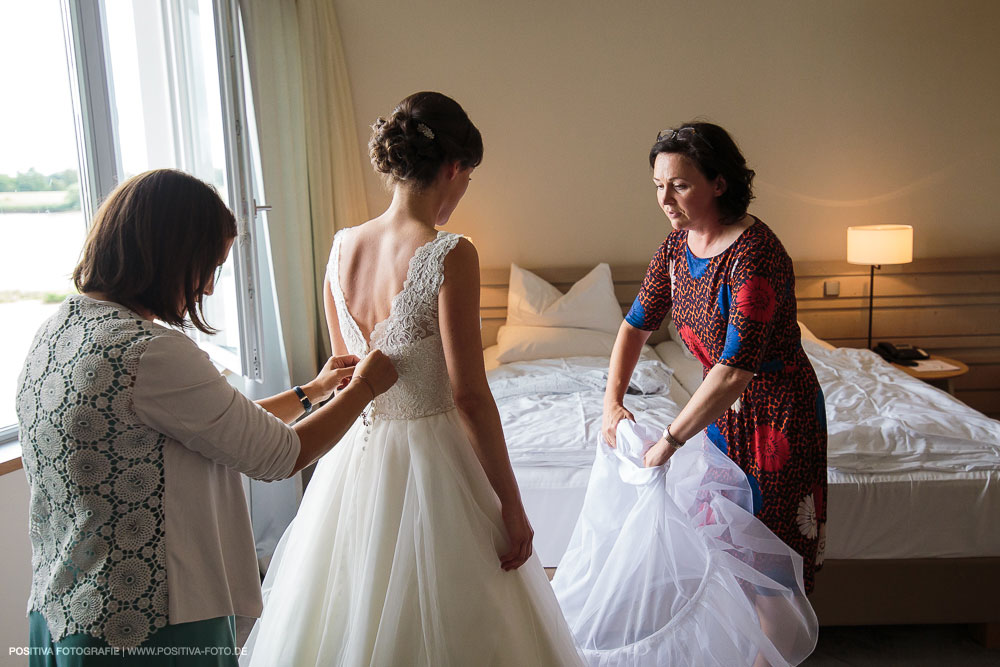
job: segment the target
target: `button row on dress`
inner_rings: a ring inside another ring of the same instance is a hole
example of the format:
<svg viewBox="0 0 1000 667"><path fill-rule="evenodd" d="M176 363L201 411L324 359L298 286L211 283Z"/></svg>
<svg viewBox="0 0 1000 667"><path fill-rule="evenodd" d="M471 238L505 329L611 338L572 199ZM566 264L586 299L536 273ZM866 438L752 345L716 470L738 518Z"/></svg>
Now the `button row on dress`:
<svg viewBox="0 0 1000 667"><path fill-rule="evenodd" d="M365 428L365 434L363 437L363 444L361 448L362 453L366 451L366 446L369 440L372 431L372 427L374 419L374 405L370 404L362 413L362 421Z"/></svg>

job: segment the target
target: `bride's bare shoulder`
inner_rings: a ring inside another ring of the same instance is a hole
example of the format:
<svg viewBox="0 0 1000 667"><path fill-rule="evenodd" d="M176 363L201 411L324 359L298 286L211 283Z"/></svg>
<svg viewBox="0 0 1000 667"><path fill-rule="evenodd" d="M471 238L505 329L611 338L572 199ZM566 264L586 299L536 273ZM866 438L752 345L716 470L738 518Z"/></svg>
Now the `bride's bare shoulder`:
<svg viewBox="0 0 1000 667"><path fill-rule="evenodd" d="M474 244L467 237L461 236L445 258L444 263L445 282L457 281L466 284L474 282L477 287L479 283L479 259L478 252Z"/></svg>
<svg viewBox="0 0 1000 667"><path fill-rule="evenodd" d="M412 220L394 218L383 215L351 228L348 234L357 242L368 244L375 242L383 243L402 250L415 248L432 240L437 236L437 232L426 225Z"/></svg>
<svg viewBox="0 0 1000 667"><path fill-rule="evenodd" d="M336 233L343 237L342 243L348 239L356 239L360 237L366 237L372 235L375 231L379 218L375 218L353 226L342 228Z"/></svg>

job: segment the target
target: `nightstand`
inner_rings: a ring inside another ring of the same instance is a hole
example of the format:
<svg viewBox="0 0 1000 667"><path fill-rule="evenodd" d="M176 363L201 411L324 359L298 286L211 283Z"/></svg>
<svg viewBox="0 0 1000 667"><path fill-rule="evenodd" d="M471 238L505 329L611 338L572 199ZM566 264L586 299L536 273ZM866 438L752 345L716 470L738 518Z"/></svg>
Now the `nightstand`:
<svg viewBox="0 0 1000 667"><path fill-rule="evenodd" d="M921 371L914 367L910 367L897 364L891 364L895 367L916 378L927 382L933 385L943 389L954 396L953 379L966 374L969 370L968 366L963 362L950 358L932 354L929 360L938 360L959 367L953 370L939 371Z"/></svg>

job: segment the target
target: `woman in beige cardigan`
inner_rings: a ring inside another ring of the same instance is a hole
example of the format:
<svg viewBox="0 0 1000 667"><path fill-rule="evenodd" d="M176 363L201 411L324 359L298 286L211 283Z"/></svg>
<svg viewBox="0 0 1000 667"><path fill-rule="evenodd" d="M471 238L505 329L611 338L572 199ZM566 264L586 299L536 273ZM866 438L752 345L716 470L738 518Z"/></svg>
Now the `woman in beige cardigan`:
<svg viewBox="0 0 1000 667"><path fill-rule="evenodd" d="M253 535L239 473L263 480L285 479L318 459L342 437L368 403L395 383L396 372L382 352L375 351L363 360L350 356L332 357L312 382L254 404L231 387L196 344L179 330L189 326L212 334L202 315L202 297L212 294L217 268L225 261L237 232L234 219L213 188L180 171L156 170L133 177L111 193L98 212L73 277L81 295L70 296L38 332L20 377L17 405L24 464L29 483L33 579L28 607L33 664L96 665L116 654L147 661L149 655L174 656L185 664L236 665L233 615L259 616L261 601Z"/></svg>

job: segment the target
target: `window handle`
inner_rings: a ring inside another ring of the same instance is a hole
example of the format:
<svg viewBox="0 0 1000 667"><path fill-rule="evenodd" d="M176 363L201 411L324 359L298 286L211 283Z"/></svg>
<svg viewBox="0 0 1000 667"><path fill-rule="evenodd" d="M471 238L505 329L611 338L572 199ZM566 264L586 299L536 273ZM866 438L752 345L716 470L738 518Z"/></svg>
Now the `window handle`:
<svg viewBox="0 0 1000 667"><path fill-rule="evenodd" d="M270 211L272 208L272 206L264 204L258 205L257 200L253 199L253 216L255 219L260 211Z"/></svg>

